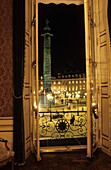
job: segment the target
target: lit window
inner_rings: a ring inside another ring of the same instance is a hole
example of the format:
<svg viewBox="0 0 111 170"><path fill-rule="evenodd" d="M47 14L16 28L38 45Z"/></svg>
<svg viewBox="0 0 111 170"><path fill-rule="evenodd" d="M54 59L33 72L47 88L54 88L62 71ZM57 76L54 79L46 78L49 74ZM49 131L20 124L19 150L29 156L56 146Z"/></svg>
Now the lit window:
<svg viewBox="0 0 111 170"><path fill-rule="evenodd" d="M65 75L65 78L67 78L67 75Z"/></svg>
<svg viewBox="0 0 111 170"><path fill-rule="evenodd" d="M83 78L85 78L85 74L83 74Z"/></svg>
<svg viewBox="0 0 111 170"><path fill-rule="evenodd" d="M69 81L69 84L71 84L71 81Z"/></svg>
<svg viewBox="0 0 111 170"><path fill-rule="evenodd" d="M72 75L68 75L69 79L71 76Z"/></svg>
<svg viewBox="0 0 111 170"><path fill-rule="evenodd" d="M53 83L56 84L56 82Z"/></svg>
<svg viewBox="0 0 111 170"><path fill-rule="evenodd" d="M76 91L78 91L78 86L76 84Z"/></svg>
<svg viewBox="0 0 111 170"><path fill-rule="evenodd" d="M69 91L71 91L71 88L69 86Z"/></svg>
<svg viewBox="0 0 111 170"><path fill-rule="evenodd" d="M72 81L72 84L74 84L74 81Z"/></svg>
<svg viewBox="0 0 111 170"><path fill-rule="evenodd" d="M64 75L62 75L62 78L64 78Z"/></svg>
<svg viewBox="0 0 111 170"><path fill-rule="evenodd" d="M85 80L82 82L85 83Z"/></svg>
<svg viewBox="0 0 111 170"><path fill-rule="evenodd" d="M79 74L79 78L81 78L81 74Z"/></svg>
<svg viewBox="0 0 111 170"><path fill-rule="evenodd" d="M78 81L76 81L76 84L78 84Z"/></svg>
<svg viewBox="0 0 111 170"><path fill-rule="evenodd" d="M74 85L72 88L72 91L74 91Z"/></svg>
<svg viewBox="0 0 111 170"><path fill-rule="evenodd" d="M79 87L80 91L82 88L81 84Z"/></svg>
<svg viewBox="0 0 111 170"><path fill-rule="evenodd" d="M57 83L60 84L60 82Z"/></svg>
<svg viewBox="0 0 111 170"><path fill-rule="evenodd" d="M85 89L85 85L83 85L83 89Z"/></svg>
<svg viewBox="0 0 111 170"><path fill-rule="evenodd" d="M78 82L81 84L81 81Z"/></svg>
<svg viewBox="0 0 111 170"><path fill-rule="evenodd" d="M43 78L43 76L41 76L41 81Z"/></svg>
<svg viewBox="0 0 111 170"><path fill-rule="evenodd" d="M71 76L74 77L74 75Z"/></svg>

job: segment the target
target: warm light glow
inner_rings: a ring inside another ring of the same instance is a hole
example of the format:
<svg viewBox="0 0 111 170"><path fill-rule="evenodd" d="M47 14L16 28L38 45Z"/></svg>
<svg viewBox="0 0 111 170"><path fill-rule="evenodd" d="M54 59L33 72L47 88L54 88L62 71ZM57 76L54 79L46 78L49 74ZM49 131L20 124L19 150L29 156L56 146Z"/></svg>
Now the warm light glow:
<svg viewBox="0 0 111 170"><path fill-rule="evenodd" d="M80 96L77 92L76 97L78 100L80 97Z"/></svg>
<svg viewBox="0 0 111 170"><path fill-rule="evenodd" d="M34 104L34 108L37 109L37 106L35 102Z"/></svg>
<svg viewBox="0 0 111 170"><path fill-rule="evenodd" d="M43 91L43 86L41 86L41 91Z"/></svg>
<svg viewBox="0 0 111 170"><path fill-rule="evenodd" d="M47 94L47 97L50 102L51 100L52 102L53 98L52 94Z"/></svg>
<svg viewBox="0 0 111 170"><path fill-rule="evenodd" d="M75 96L77 99L77 101L80 97L80 91L74 93L76 93L76 96Z"/></svg>
<svg viewBox="0 0 111 170"><path fill-rule="evenodd" d="M41 80L41 85L43 85L43 82Z"/></svg>
<svg viewBox="0 0 111 170"><path fill-rule="evenodd" d="M92 106L95 106L96 104L97 103L92 103Z"/></svg>
<svg viewBox="0 0 111 170"><path fill-rule="evenodd" d="M34 105L34 109L37 109L37 106L35 102ZM38 108L40 112L40 103L38 107Z"/></svg>
<svg viewBox="0 0 111 170"><path fill-rule="evenodd" d="M71 93L69 93L68 96L71 96Z"/></svg>

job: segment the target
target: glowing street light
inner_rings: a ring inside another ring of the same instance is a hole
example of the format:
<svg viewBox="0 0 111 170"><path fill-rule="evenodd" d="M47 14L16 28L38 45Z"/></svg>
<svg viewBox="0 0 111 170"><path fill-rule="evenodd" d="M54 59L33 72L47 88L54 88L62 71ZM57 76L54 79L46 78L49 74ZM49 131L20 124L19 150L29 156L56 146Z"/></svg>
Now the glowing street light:
<svg viewBox="0 0 111 170"><path fill-rule="evenodd" d="M52 94L47 94L47 98L50 102L51 100L52 102L53 98Z"/></svg>

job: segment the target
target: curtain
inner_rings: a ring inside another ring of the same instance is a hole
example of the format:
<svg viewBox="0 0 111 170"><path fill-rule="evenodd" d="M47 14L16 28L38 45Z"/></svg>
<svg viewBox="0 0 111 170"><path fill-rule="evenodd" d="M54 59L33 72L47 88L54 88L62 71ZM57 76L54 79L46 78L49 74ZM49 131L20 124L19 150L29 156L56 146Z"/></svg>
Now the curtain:
<svg viewBox="0 0 111 170"><path fill-rule="evenodd" d="M15 152L15 162L21 164L19 163L23 163L25 159L24 152L25 147L24 142L24 125L23 106L23 88L24 70L24 51L25 33L25 0L13 0L13 113L14 121L13 130L14 128L13 138L14 148L13 148Z"/></svg>
<svg viewBox="0 0 111 170"><path fill-rule="evenodd" d="M67 4L76 4L77 5L84 4L84 0L38 0L39 3L42 3L46 4L51 3L58 4L62 3Z"/></svg>

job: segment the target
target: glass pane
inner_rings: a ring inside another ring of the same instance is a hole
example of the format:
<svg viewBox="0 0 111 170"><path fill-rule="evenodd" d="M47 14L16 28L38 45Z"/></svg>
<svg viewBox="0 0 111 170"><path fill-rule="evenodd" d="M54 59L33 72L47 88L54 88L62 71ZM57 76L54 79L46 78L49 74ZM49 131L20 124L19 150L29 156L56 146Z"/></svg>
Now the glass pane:
<svg viewBox="0 0 111 170"><path fill-rule="evenodd" d="M97 94L98 96L97 92L98 84L97 79L98 81L97 74L97 64L96 62L97 60L95 52L95 46L96 40L93 38L95 37L94 34L94 26L91 25L90 27L91 29L91 53L92 61L91 65L92 63L92 67L91 76L92 74L91 80L91 84L92 100L92 134L93 132L92 137L92 143L93 147L94 145L97 141L97 121L98 117L97 112L97 98L98 98ZM94 13L93 10L93 6L91 6L91 17L93 21L94 15L93 17Z"/></svg>
<svg viewBox="0 0 111 170"><path fill-rule="evenodd" d="M37 136L37 111L36 113L37 107L37 102L36 104L37 100L36 84L36 78L37 80L36 73L36 27L35 23L36 25L35 20L36 22L35 13L35 5L33 4L34 5L33 7L33 11L34 15L33 13L34 18L33 16L32 27L32 70L31 68L32 72L32 104L33 120L33 125L32 123L33 129L33 144L36 148L36 144L37 140L36 142Z"/></svg>
<svg viewBox="0 0 111 170"><path fill-rule="evenodd" d="M37 95L36 90L36 66L35 66L32 71L32 76L33 74L32 78L33 77L32 83L33 81L33 93L32 91L33 95L33 110L34 120L33 124L34 122L34 145L36 145L37 133L37 110L36 112L37 108L37 104L36 101L37 101L36 99Z"/></svg>
<svg viewBox="0 0 111 170"><path fill-rule="evenodd" d="M92 129L93 133L93 139L92 144L94 145L97 141L97 121L98 117L97 112L97 92L96 87L97 89L96 75L96 67L92 66L92 83L93 81L92 90L92 109L93 107L92 112L92 116L93 130ZM94 60L93 62L95 62Z"/></svg>
<svg viewBox="0 0 111 170"><path fill-rule="evenodd" d="M86 89L85 63L84 36L84 6L79 7L75 5L68 6L64 4L60 5L48 4L50 5L39 4L39 128L40 146L55 146L78 145L86 145L87 139L87 117L86 96L87 98ZM77 42L80 36L81 41ZM81 45L81 52L78 50ZM68 21L69 19L71 24L69 25ZM75 35L78 34L78 36Z"/></svg>

